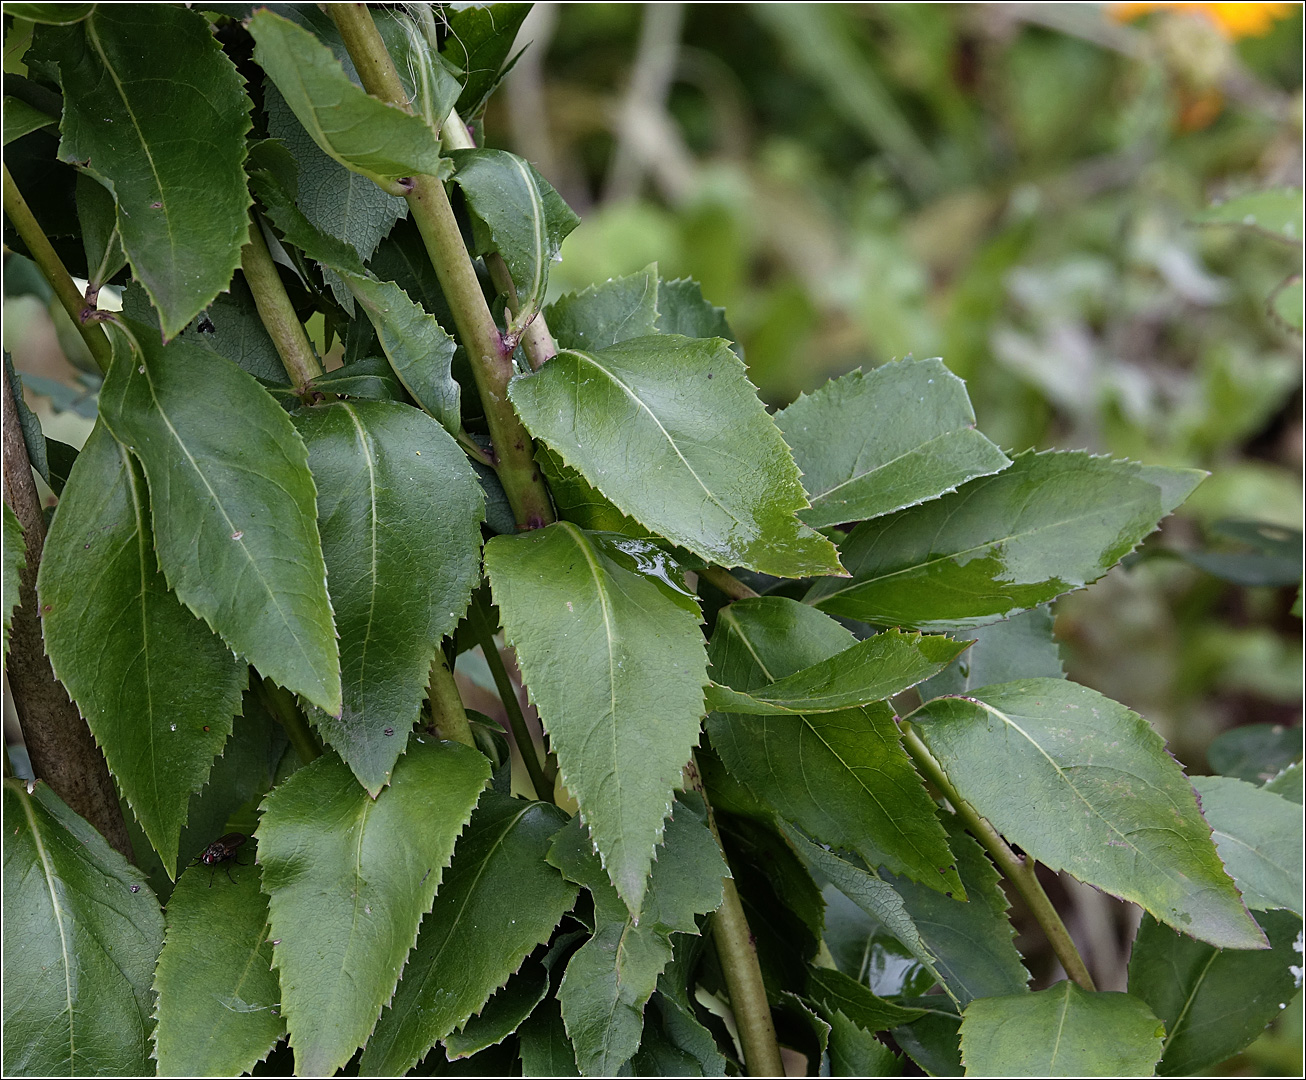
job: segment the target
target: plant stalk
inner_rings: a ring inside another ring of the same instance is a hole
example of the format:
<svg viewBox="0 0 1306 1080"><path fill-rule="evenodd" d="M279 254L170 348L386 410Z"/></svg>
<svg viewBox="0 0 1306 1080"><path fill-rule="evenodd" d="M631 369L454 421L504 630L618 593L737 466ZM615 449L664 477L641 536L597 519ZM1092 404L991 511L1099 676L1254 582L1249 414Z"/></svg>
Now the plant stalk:
<svg viewBox="0 0 1306 1080"><path fill-rule="evenodd" d="M294 389L307 402L312 395L310 382L323 374L323 370L285 289L264 238L258 220L252 218L248 241L241 249L241 268L255 301L261 320L272 339Z"/></svg>
<svg viewBox="0 0 1306 1080"><path fill-rule="evenodd" d="M3 495L23 529L26 552L25 565L20 569L18 606L13 611L6 673L34 775L43 780L68 806L95 827L116 850L134 863L134 855L116 790L105 761L86 723L54 675L44 647L36 582L46 534L44 520L15 403L14 388L6 368L3 377Z"/></svg>
<svg viewBox="0 0 1306 1080"><path fill-rule="evenodd" d="M480 604L473 603L468 615L472 628L484 654L505 709L514 738L538 800L553 801L554 790L540 761L515 688L510 678L493 638L493 628Z"/></svg>
<svg viewBox="0 0 1306 1080"><path fill-rule="evenodd" d="M434 176L412 176L406 196L413 220L417 224L470 361L494 447L497 471L520 530L542 527L555 521L550 496L534 460L534 445L507 397L507 386L515 372L511 354L488 307L442 182ZM403 85L365 4L332 4L329 9L366 90L385 103L408 110Z"/></svg>
<svg viewBox="0 0 1306 1080"><path fill-rule="evenodd" d="M111 357L111 345L102 327L98 325L96 308L81 293L19 191L6 165L3 171L3 197L5 213L26 245L33 259L78 330L102 373L107 373Z"/></svg>
<svg viewBox="0 0 1306 1080"><path fill-rule="evenodd" d="M960 795L948 779L942 767L910 724L902 723L903 743L920 770L948 800L968 830L984 847L1000 871L1017 889L1047 937L1067 976L1087 991L1095 991L1094 982L1065 925L1037 878L1034 860L1017 855L994 827L967 802Z"/></svg>
<svg viewBox="0 0 1306 1080"><path fill-rule="evenodd" d="M256 674L253 684L256 693L270 713L282 726L302 763L306 764L321 756L322 751L320 742L300 710L293 694L268 679L258 679Z"/></svg>
<svg viewBox="0 0 1306 1080"><path fill-rule="evenodd" d="M436 733L441 739L457 742L475 748L475 740L453 675L445 659L443 649L439 649L432 664L428 691L432 723Z"/></svg>
<svg viewBox="0 0 1306 1080"><path fill-rule="evenodd" d="M736 578L727 569L713 565L697 573L700 578L709 582L733 601L758 597L760 594Z"/></svg>
<svg viewBox="0 0 1306 1080"><path fill-rule="evenodd" d="M755 943L732 878L723 879L723 904L711 918L710 933L725 977L731 1005L743 1050L746 1070L752 1076L784 1076L785 1072L757 955ZM685 771L690 787L703 798L708 824L724 859L725 852L712 808L703 786L696 760L692 758Z"/></svg>

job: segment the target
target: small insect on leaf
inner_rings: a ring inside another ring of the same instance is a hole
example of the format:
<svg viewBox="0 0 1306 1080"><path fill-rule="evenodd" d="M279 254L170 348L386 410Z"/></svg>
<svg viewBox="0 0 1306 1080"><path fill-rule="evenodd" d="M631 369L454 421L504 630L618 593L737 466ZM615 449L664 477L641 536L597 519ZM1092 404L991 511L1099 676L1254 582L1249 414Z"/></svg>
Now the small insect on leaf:
<svg viewBox="0 0 1306 1080"><path fill-rule="evenodd" d="M237 865L243 865L236 858L238 849L246 842L247 837L242 834L233 832L225 835L208 845L198 857L198 861L204 866L215 867L219 863L236 860ZM231 876L229 867L226 867L227 875L234 885L234 880ZM212 872L209 887L212 887Z"/></svg>

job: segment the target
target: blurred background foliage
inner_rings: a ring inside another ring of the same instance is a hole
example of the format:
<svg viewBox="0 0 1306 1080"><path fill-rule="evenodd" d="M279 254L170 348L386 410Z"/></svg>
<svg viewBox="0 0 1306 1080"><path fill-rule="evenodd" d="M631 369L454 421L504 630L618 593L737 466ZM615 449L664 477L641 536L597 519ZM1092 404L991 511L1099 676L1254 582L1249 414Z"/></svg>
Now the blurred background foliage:
<svg viewBox="0 0 1306 1080"><path fill-rule="evenodd" d="M1190 772L1227 771L1253 779L1301 755L1302 640L1298 601L1302 513L1302 6L1298 4L657 4L537 4L517 40L524 49L484 119L484 140L529 158L583 217L550 281L554 295L657 262L664 277L696 277L709 300L725 308L765 401L780 407L834 375L908 356L939 356L968 383L981 430L1008 449L1063 447L1210 470L1209 480L1141 551L1091 589L1058 602L1056 627L1070 676L1135 708L1155 725ZM94 382L63 358L81 346L9 262L4 337L48 434L80 446L94 414ZM1092 890L1066 883L1062 894L1104 989L1123 989L1131 916ZM1223 1072L1300 1075L1301 1020L1297 1009ZM1238 215L1233 223L1197 223L1204 210L1226 199L1287 187L1288 233Z"/></svg>

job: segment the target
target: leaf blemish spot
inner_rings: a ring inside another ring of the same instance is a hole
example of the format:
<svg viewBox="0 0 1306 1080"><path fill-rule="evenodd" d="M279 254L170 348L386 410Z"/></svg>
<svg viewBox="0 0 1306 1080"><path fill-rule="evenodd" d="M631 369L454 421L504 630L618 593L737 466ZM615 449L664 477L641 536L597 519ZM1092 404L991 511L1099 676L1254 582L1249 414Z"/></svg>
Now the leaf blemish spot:
<svg viewBox="0 0 1306 1080"><path fill-rule="evenodd" d="M231 535L231 540L240 540L243 536L243 531L237 531Z"/></svg>

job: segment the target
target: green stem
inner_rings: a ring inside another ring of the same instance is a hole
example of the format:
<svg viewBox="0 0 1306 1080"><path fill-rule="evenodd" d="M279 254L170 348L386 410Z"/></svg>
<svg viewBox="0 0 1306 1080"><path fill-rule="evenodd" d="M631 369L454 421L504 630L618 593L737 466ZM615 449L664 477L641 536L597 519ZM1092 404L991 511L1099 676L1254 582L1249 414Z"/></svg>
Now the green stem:
<svg viewBox="0 0 1306 1080"><path fill-rule="evenodd" d="M253 684L257 695L267 709L283 728L302 763L307 764L322 755L321 744L300 710L294 697L290 692L267 679L255 680Z"/></svg>
<svg viewBox="0 0 1306 1080"><path fill-rule="evenodd" d="M903 743L920 770L947 799L970 833L983 845L999 870L1017 889L1045 934L1069 978L1088 991L1096 990L1092 978L1065 925L1037 878L1034 860L1017 855L993 826L962 797L948 779L942 766L910 724L902 723Z"/></svg>
<svg viewBox="0 0 1306 1080"><path fill-rule="evenodd" d="M520 334L520 343L533 370L537 370L558 352L542 310L535 317ZM501 255L496 252L485 257L485 263L496 289L506 297L509 312L514 318L519 310L519 302L509 270ZM441 127L442 142L450 149L474 149L476 143L456 110L452 110Z"/></svg>
<svg viewBox="0 0 1306 1080"><path fill-rule="evenodd" d="M6 165L3 171L3 194L4 210L32 257L80 333L101 372L107 372L111 357L111 347L105 332L97 323L98 313L79 290L19 191Z"/></svg>
<svg viewBox="0 0 1306 1080"><path fill-rule="evenodd" d="M553 801L554 787L541 763L529 728L521 708L516 689L509 676L493 637L494 629L480 604L473 603L468 615L473 631L482 649L499 693L519 752L539 800Z"/></svg>
<svg viewBox="0 0 1306 1080"><path fill-rule="evenodd" d="M433 727L441 739L457 742L475 748L475 741L457 685L441 649L437 653L431 667L428 693Z"/></svg>
<svg viewBox="0 0 1306 1080"><path fill-rule="evenodd" d="M739 600L758 597L760 594L736 578L727 570L719 566L712 565L703 570L698 572L699 578L707 581L733 600Z"/></svg>
<svg viewBox="0 0 1306 1080"><path fill-rule="evenodd" d="M710 931L724 976L749 1075L784 1077L785 1073L753 937L732 878L728 877L723 880L724 903L711 918ZM709 827L725 859L725 854L713 810L705 792L696 761L692 759L686 769L686 778L691 788L703 798Z"/></svg>
<svg viewBox="0 0 1306 1080"><path fill-rule="evenodd" d="M322 375L323 370L285 289L264 238L260 224L255 218L251 223L248 242L241 249L241 269L253 295L260 318L272 339L295 391L306 401L313 395L310 386L312 380Z"/></svg>
<svg viewBox="0 0 1306 1080"><path fill-rule="evenodd" d="M507 386L515 372L511 354L488 307L442 182L431 175L412 176L406 196L412 218L418 227L469 358L494 447L497 471L520 530L542 527L555 521L549 494L534 460L534 444L508 399ZM393 63L365 4L332 4L329 9L366 90L378 99L400 108L407 108L407 97Z"/></svg>

